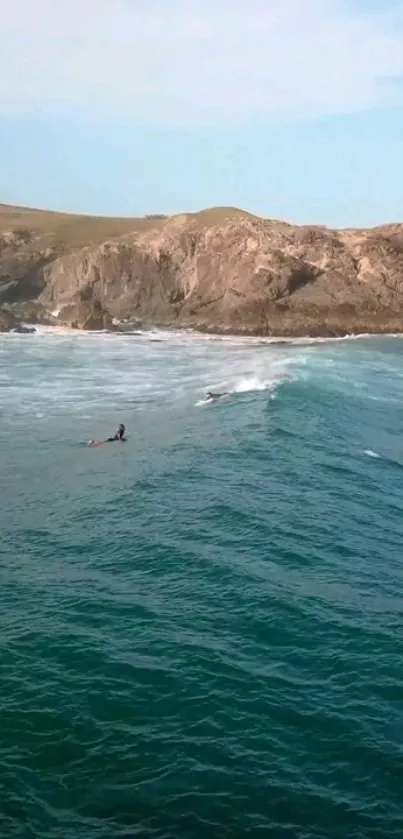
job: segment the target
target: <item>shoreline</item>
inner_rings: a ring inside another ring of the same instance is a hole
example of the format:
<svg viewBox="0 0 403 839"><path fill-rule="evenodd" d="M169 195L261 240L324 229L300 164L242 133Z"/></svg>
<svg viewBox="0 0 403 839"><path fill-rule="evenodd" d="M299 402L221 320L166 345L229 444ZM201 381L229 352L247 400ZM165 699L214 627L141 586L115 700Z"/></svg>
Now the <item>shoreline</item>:
<svg viewBox="0 0 403 839"><path fill-rule="evenodd" d="M338 335L312 335L308 334L290 335L284 334L268 335L263 333L219 331L199 330L189 327L149 326L141 328L104 330L88 330L78 329L63 325L35 324L28 324L36 331L25 334L14 330L0 332L0 337L4 336L27 339L43 336L78 337L112 337L137 339L141 340L148 339L152 342L159 342L171 338L183 338L222 342L238 342L249 344L274 346L289 345L293 346L308 345L379 338L386 338L403 339L403 326L401 331L380 331L348 332Z"/></svg>

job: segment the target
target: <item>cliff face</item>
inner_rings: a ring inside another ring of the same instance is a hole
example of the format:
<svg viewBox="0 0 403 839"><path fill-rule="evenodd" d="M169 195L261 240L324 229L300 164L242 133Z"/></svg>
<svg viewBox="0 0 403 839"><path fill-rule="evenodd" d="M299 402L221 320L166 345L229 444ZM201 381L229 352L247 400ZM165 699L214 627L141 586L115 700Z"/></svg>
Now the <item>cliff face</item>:
<svg viewBox="0 0 403 839"><path fill-rule="evenodd" d="M107 224L94 236L94 225L88 234L88 245L83 247L67 235L55 234L49 221L45 232L39 222L29 228L12 226L12 213L0 220L0 305L35 300L46 311L60 310L59 319L88 329L111 324L111 317L167 326L199 328L203 330L285 335L326 335L368 331L403 331L403 225L391 225L368 230L334 230L318 227L300 227L258 218L236 211L218 209L193 215L132 221L124 220L125 227L119 235L115 219L112 236L102 240Z"/></svg>

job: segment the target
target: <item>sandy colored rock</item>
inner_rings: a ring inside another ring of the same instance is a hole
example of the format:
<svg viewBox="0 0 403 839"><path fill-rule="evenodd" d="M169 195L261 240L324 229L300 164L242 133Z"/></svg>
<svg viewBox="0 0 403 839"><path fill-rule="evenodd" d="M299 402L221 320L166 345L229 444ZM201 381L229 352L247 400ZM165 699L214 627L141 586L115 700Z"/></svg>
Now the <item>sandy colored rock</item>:
<svg viewBox="0 0 403 839"><path fill-rule="evenodd" d="M99 220L73 216L70 226L56 214L29 215L31 227L22 226L22 217L18 216L19 228L6 230L5 225L12 222L13 213L0 214L0 301L34 300L48 311L59 310L58 321L84 329L112 329L112 317L162 326L189 327L210 331L281 335L338 335L361 332L403 331L403 224L386 225L370 230L334 230L323 227L290 225L285 222L261 219L231 208L214 208L200 213L167 218L156 216L145 219L121 220ZM111 228L114 235L102 242L102 231ZM87 232L88 245L81 247ZM74 241L69 233L74 227Z"/></svg>
<svg viewBox="0 0 403 839"><path fill-rule="evenodd" d="M112 330L114 327L112 317L103 307L98 301L94 300L82 301L68 305L63 306L58 315L57 320L59 324L86 331Z"/></svg>

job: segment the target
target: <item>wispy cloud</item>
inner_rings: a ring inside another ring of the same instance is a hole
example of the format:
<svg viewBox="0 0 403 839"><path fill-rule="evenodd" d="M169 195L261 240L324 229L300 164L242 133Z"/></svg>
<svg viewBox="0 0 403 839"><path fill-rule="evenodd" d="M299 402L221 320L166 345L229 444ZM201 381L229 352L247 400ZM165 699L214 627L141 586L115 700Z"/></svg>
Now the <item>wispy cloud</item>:
<svg viewBox="0 0 403 839"><path fill-rule="evenodd" d="M0 54L0 115L41 112L97 119L123 119L143 124L195 126L258 123L355 112L359 110L403 103L403 10L364 14L341 0L62 0L0 0L1 49Z"/></svg>

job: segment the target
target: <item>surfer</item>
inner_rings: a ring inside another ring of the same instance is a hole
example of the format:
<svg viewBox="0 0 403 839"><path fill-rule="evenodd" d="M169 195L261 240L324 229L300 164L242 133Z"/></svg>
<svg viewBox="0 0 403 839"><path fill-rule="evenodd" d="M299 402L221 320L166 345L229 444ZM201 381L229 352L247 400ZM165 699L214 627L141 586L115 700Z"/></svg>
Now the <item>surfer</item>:
<svg viewBox="0 0 403 839"><path fill-rule="evenodd" d="M109 442L118 441L125 442L127 438L125 436L125 426L122 422L119 426L117 431L115 435L108 438L104 440L92 440L88 441L87 446L92 447L97 447Z"/></svg>
<svg viewBox="0 0 403 839"><path fill-rule="evenodd" d="M207 400L205 401L215 401L225 396L229 394L226 392L219 393L210 391L207 391L205 399Z"/></svg>
<svg viewBox="0 0 403 839"><path fill-rule="evenodd" d="M97 447L109 442L118 441L124 442L128 439L125 436L125 426L122 422L119 426L115 435L108 438L104 440L92 440L88 441L87 446L92 447Z"/></svg>
<svg viewBox="0 0 403 839"><path fill-rule="evenodd" d="M117 431L115 435L111 437L107 438L106 442L121 441L125 441L125 425L121 423L119 426Z"/></svg>

